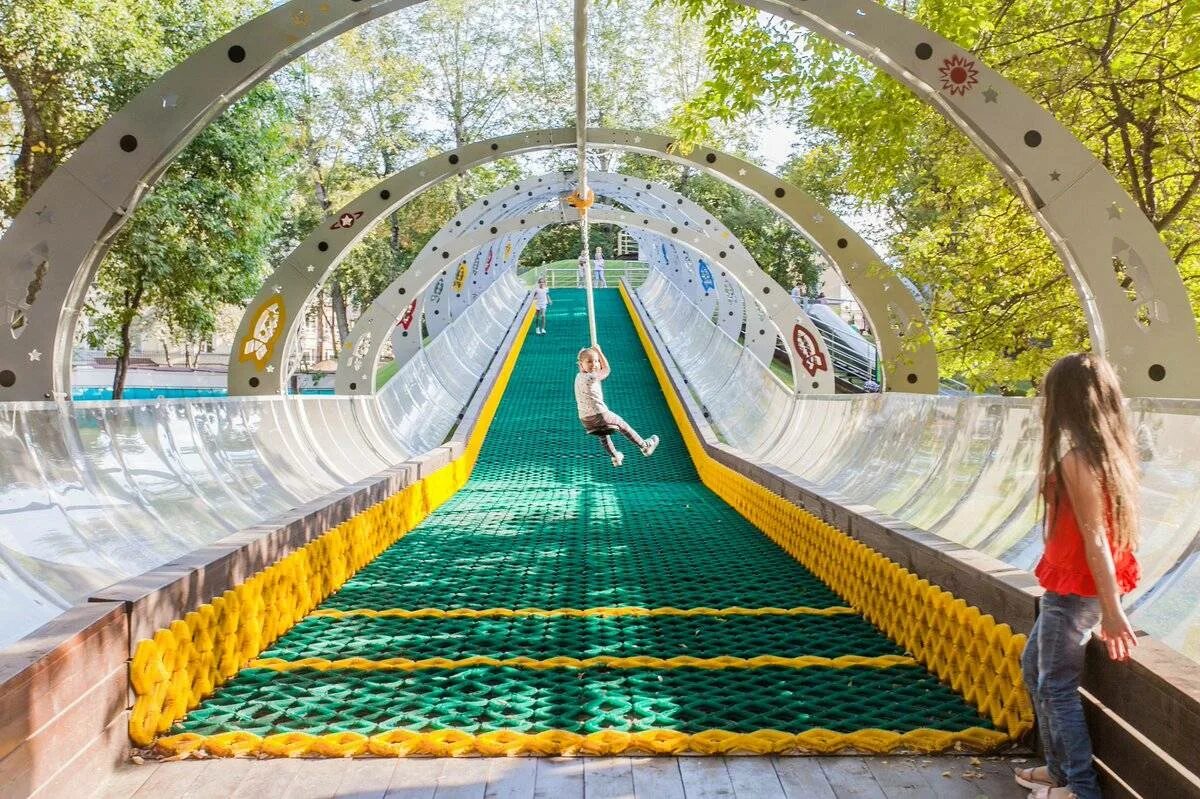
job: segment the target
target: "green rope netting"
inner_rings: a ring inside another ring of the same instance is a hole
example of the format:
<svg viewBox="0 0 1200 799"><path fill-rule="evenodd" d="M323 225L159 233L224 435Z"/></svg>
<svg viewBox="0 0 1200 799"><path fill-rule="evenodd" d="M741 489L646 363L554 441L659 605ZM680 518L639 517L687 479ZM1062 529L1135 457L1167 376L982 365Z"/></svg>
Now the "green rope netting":
<svg viewBox="0 0 1200 799"><path fill-rule="evenodd" d="M437 658L464 659L480 655L502 659L522 656L542 660L564 655L581 659L601 656L624 657L642 656L716 658L724 656L751 658L767 653L782 657L835 657L849 653L871 657L904 653L858 615L835 616L783 616L547 617L529 616L492 619L443 618L413 619L353 616L344 618L312 617L298 625L261 656L292 661L312 656L332 660L356 657L377 660L399 657L415 660Z"/></svg>
<svg viewBox="0 0 1200 799"><path fill-rule="evenodd" d="M179 730L209 735L235 728L261 735L291 731L322 733L349 731L370 735L399 727L416 731L453 728L472 733L495 729L535 732L554 729L588 733L604 729L635 731L663 728L694 734L711 728L743 733L767 728L791 733L819 727L843 733L869 727L900 732L925 727L953 732L986 724L955 694L922 669L914 667L825 669L821 668L695 669L568 669L534 670L497 667L473 667L402 672L340 670L335 672L246 670L185 720Z"/></svg>
<svg viewBox="0 0 1200 799"><path fill-rule="evenodd" d="M580 290L554 290L547 336L528 336L469 483L426 521L362 570L321 606L328 610L659 607L830 608L846 604L700 483L617 291L595 292L602 341L614 367L604 391L610 405L644 435L659 434L663 440L655 456L645 460L626 440L616 440L628 457L618 470L577 421L572 389L577 351L587 341L584 299ZM209 734L238 730L260 733L459 729L472 733L497 729L573 731L671 729L683 732L826 729L848 732L871 726L900 732L923 727L952 731L990 724L921 667L698 669L473 667L403 671L338 669L244 670L173 730ZM898 648L857 616L532 616L489 618L308 617L263 655L286 659L528 657L533 658L613 656L778 657L900 654Z"/></svg>

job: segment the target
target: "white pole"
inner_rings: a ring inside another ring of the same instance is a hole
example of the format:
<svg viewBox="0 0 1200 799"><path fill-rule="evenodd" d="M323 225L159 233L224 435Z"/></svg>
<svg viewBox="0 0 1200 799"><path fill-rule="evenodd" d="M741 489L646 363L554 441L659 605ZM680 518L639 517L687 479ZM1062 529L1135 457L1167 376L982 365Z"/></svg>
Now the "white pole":
<svg viewBox="0 0 1200 799"><path fill-rule="evenodd" d="M589 233L588 210L587 206L589 194L587 177L586 145L587 113L587 0L574 0L574 47L576 94L577 162L578 181L577 194L581 201L580 212L581 235L584 258L584 271L590 339L592 347L598 344L595 320Z"/></svg>

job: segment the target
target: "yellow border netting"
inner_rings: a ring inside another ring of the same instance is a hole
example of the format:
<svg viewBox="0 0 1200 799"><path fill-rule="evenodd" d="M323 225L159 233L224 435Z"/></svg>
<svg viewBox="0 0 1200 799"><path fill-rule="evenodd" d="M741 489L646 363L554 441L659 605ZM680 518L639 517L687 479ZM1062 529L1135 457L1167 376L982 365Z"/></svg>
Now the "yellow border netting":
<svg viewBox="0 0 1200 799"><path fill-rule="evenodd" d="M700 442L623 285L620 291L703 483L864 615L866 619L915 656L918 662L990 718L1002 737L1018 739L1033 728L1033 711L1022 677L1020 658L1027 638L944 590L926 581L794 504L711 458Z"/></svg>

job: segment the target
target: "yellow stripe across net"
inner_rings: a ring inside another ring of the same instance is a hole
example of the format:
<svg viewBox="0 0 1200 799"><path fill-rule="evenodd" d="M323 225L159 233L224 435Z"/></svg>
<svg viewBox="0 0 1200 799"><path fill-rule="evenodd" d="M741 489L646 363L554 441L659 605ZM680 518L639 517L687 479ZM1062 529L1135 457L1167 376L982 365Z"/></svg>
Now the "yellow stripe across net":
<svg viewBox="0 0 1200 799"><path fill-rule="evenodd" d="M539 670L565 668L583 669L600 667L615 669L660 668L740 669L770 667L805 668L809 667L832 668L866 667L879 668L917 665L913 658L901 655L873 656L844 655L833 658L817 656L783 657L771 655L761 655L750 658L727 656L708 658L685 656L662 658L650 656L597 656L584 659L562 656L545 659L522 657L498 658L487 656L474 656L460 659L432 658L417 660L396 657L379 660L358 657L333 660L312 657L295 660L267 658L253 660L248 667L278 671L316 670L323 671L342 669L394 671L413 671L431 669L455 669L482 666L523 668Z"/></svg>
<svg viewBox="0 0 1200 799"><path fill-rule="evenodd" d="M359 609L349 610L319 609L312 612L309 617L345 618L360 617L416 619L429 618L473 618L550 617L629 617L680 616L830 616L853 615L857 613L853 608L842 606L819 608L802 607L790 608L763 607L759 608L732 607L722 608L699 607L695 608L617 606L611 607L543 609L535 608L510 609L506 608L473 609L463 608L443 609L439 608L405 609Z"/></svg>

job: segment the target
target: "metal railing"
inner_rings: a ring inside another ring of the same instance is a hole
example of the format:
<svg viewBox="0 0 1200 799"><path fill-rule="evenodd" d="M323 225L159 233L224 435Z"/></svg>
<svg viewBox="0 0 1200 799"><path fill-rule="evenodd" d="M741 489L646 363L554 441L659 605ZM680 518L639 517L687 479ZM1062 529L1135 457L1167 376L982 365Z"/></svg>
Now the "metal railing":
<svg viewBox="0 0 1200 799"><path fill-rule="evenodd" d="M530 269L520 275L521 280L528 286L534 285L539 278L546 277L548 288L582 288L583 282L577 268L556 266L548 267L539 266ZM647 265L639 262L607 261L605 267L605 282L608 287L616 287L622 278L626 278L636 288L646 280L649 270Z"/></svg>

